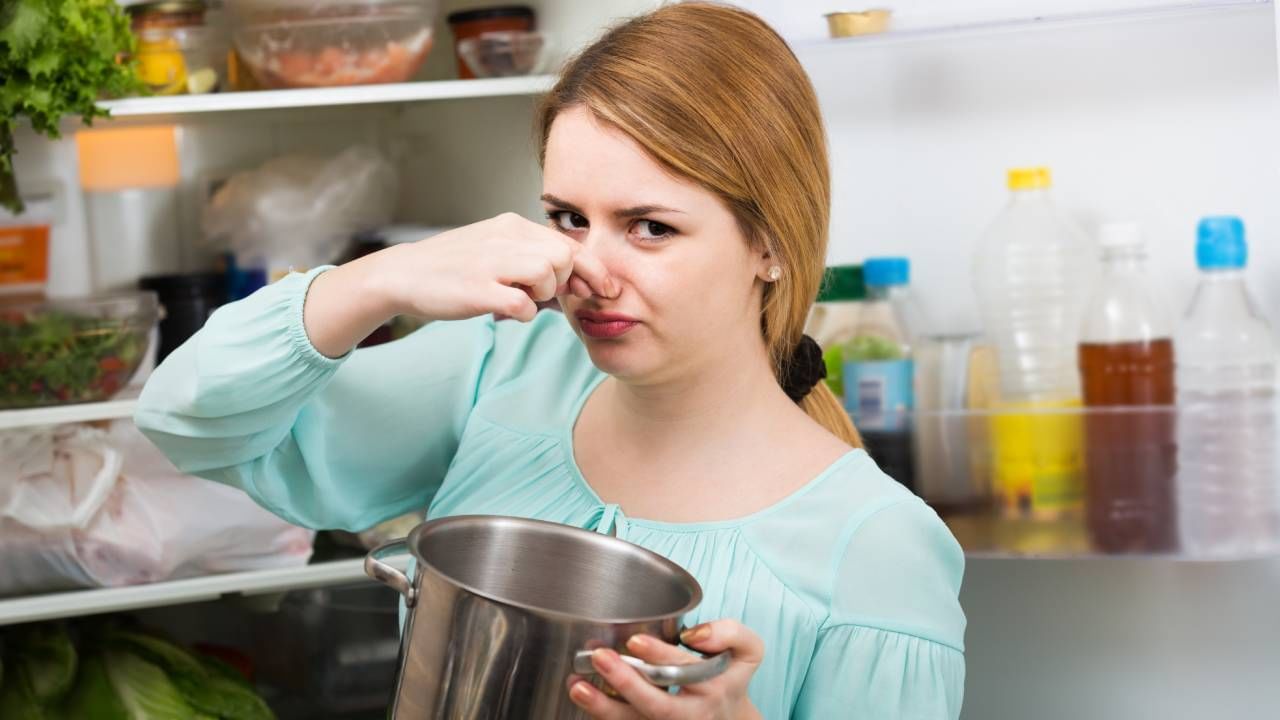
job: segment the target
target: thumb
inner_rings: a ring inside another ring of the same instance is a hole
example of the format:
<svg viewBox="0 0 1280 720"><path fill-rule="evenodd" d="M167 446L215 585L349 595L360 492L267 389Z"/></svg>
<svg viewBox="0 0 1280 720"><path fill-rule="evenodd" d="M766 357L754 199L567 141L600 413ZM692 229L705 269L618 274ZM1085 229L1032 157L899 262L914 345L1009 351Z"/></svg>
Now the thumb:
<svg viewBox="0 0 1280 720"><path fill-rule="evenodd" d="M730 619L721 619L693 627L682 633L681 639L684 644L706 654L712 654L730 650L736 662L758 664L763 660L764 648L763 641L751 630L737 621Z"/></svg>

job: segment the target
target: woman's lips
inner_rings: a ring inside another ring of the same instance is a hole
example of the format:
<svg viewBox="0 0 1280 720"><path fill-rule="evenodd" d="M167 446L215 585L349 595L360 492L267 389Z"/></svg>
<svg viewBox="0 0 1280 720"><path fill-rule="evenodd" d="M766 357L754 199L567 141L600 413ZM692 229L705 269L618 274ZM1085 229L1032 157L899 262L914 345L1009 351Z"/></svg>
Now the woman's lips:
<svg viewBox="0 0 1280 720"><path fill-rule="evenodd" d="M586 311L580 311L574 314L584 334L594 339L607 339L619 337L628 332L639 324L638 320L621 314Z"/></svg>

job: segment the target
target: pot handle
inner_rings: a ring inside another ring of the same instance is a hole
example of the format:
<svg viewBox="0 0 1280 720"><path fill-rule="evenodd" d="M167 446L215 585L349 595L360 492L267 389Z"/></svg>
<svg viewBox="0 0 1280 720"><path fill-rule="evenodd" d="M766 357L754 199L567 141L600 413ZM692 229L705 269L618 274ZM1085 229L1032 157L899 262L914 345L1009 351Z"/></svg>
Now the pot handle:
<svg viewBox="0 0 1280 720"><path fill-rule="evenodd" d="M622 661L634 668L651 684L662 687L691 685L707 681L720 675L727 670L732 659L732 652L726 651L692 663L680 665L651 665L637 658L627 655L620 655ZM591 661L593 652L584 650L575 654L573 668L578 675L595 675L596 671Z"/></svg>
<svg viewBox="0 0 1280 720"><path fill-rule="evenodd" d="M364 561L364 570L369 577L390 587L403 595L406 608L413 608L417 598L417 592L406 574L382 561L381 558L390 554L399 554L407 551L407 538L400 538L380 545L368 552Z"/></svg>

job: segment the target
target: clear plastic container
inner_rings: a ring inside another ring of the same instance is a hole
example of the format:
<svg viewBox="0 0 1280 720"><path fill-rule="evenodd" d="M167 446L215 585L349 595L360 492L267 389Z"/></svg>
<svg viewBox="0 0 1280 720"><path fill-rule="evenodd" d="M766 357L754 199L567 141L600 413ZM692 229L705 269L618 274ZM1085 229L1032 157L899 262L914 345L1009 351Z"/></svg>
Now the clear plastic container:
<svg viewBox="0 0 1280 720"><path fill-rule="evenodd" d="M433 44L433 25L437 10L438 0L230 0L232 37L239 56L263 88L302 88L402 82L413 77L425 60Z"/></svg>
<svg viewBox="0 0 1280 720"><path fill-rule="evenodd" d="M1101 279L1086 310L1079 346L1079 360L1085 406L1090 408L1129 407L1132 413L1087 413L1085 427L1086 453L1086 523L1095 546L1105 552L1156 552L1174 548L1178 540L1174 499L1176 467L1176 431L1174 414L1166 411L1175 403L1172 325L1167 316L1165 301L1146 270L1146 244L1136 223L1114 223L1103 226L1100 235L1103 264Z"/></svg>
<svg viewBox="0 0 1280 720"><path fill-rule="evenodd" d="M1201 553L1217 554L1275 552L1280 546L1280 464L1277 457L1276 382L1277 344L1271 327L1250 296L1244 280L1247 252L1243 223L1235 217L1215 217L1203 219L1198 228L1197 261L1203 275L1176 336L1178 401L1182 408L1178 433L1178 470L1180 477L1196 479L1179 482L1180 528L1183 544Z"/></svg>
<svg viewBox="0 0 1280 720"><path fill-rule="evenodd" d="M6 409L101 401L111 398L126 385L146 356L149 335L159 319L159 307L155 293L141 292L98 298L17 304L0 304L0 409Z"/></svg>
<svg viewBox="0 0 1280 720"><path fill-rule="evenodd" d="M1280 527L1260 513L1246 518L1245 530L1226 527L1228 541L1204 542L1201 535L1188 533L1188 510L1201 511L1215 506L1204 503L1222 494L1223 474L1208 464L1180 466L1173 480L1174 503L1148 503L1145 528L1178 528L1172 542L1115 544L1110 536L1101 536L1090 528L1089 512L1033 515L1007 513L998 493L981 494L997 480L994 467L999 447L979 429L1013 421L1027 425L1048 427L1070 425L1078 427L1152 423L1160 427L1195 427L1187 419L1215 421L1222 425L1199 439L1208 446L1230 437L1235 456L1258 458L1270 452L1274 438L1250 430L1259 415L1274 417L1278 407L1273 397L1269 406L1260 401L1253 405L1252 414L1203 411L1203 406L1120 406L1027 410L1011 413L992 410L942 411L916 409L915 419L918 436L950 437L968 440L937 445L941 456L936 467L950 468L968 465L971 498L945 478L923 477L924 468L917 468L918 485L925 500L937 510L968 554L978 556L1056 557L1060 558L1129 555L1153 556L1184 560L1239 560L1280 556ZM1125 439L1123 450L1133 458L1167 457L1169 443L1160 433L1136 433ZM1280 486L1280 472L1253 467L1254 489L1270 488L1270 500L1254 492L1261 507L1274 508L1274 489ZM1093 463L1101 464L1103 473L1111 472L1107 465L1123 449L1117 441L1106 454L1085 453L1081 471L1091 473ZM1244 476L1238 468L1231 477Z"/></svg>
<svg viewBox="0 0 1280 720"><path fill-rule="evenodd" d="M1051 182L1048 168L1021 168L1008 171L1011 200L989 227L975 254L974 277L986 335L995 353L999 390L994 407L1005 411L994 416L991 432L996 448L996 488L1009 513L1048 517L1079 511L1082 506L1083 431L1077 414L1039 413L1043 410L1070 409L1080 406L1080 389L1076 353L1082 308L1089 295L1090 259L1085 238L1054 206L1049 195Z"/></svg>

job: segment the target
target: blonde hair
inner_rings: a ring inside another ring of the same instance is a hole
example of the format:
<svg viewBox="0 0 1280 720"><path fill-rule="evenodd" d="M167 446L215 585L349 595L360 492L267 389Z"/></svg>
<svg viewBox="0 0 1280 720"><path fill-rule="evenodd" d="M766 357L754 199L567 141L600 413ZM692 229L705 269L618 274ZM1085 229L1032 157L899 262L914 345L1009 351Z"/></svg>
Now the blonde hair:
<svg viewBox="0 0 1280 720"><path fill-rule="evenodd" d="M749 241L763 245L783 271L779 280L765 285L761 327L776 378L784 380L824 272L830 202L830 180L824 131L816 96L803 67L782 38L756 15L730 6L689 1L667 6L617 25L570 61L536 113L542 162L551 125L558 113L572 107L582 107L630 137L662 166L717 195L733 213ZM810 417L847 443L859 448L861 439L839 401L822 381L799 404Z"/></svg>

